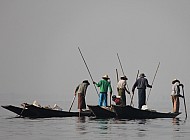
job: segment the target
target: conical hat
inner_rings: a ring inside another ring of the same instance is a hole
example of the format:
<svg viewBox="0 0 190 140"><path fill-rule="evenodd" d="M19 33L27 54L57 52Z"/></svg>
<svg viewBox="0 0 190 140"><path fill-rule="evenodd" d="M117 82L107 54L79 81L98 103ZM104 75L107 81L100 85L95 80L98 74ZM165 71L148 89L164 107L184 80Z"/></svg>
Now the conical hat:
<svg viewBox="0 0 190 140"><path fill-rule="evenodd" d="M101 78L106 79L111 79L107 76L109 75L105 75Z"/></svg>
<svg viewBox="0 0 190 140"><path fill-rule="evenodd" d="M88 80L84 80L83 83L87 83L89 86L90 84Z"/></svg>
<svg viewBox="0 0 190 140"><path fill-rule="evenodd" d="M146 77L144 73L141 73L139 77Z"/></svg>
<svg viewBox="0 0 190 140"><path fill-rule="evenodd" d="M174 83L179 82L179 83L181 82L177 79L173 79L172 82L173 85Z"/></svg>
<svg viewBox="0 0 190 140"><path fill-rule="evenodd" d="M123 76L120 77L120 78L125 80L129 80L128 79L125 75Z"/></svg>

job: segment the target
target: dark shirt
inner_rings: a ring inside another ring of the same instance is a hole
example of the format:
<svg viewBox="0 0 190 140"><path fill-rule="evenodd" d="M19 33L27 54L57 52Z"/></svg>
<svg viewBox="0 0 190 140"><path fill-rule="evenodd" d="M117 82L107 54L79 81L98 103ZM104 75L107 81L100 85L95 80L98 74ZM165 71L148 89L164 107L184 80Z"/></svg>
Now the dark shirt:
<svg viewBox="0 0 190 140"><path fill-rule="evenodd" d="M137 79L132 88L132 92L134 92L134 91L137 86L137 89L146 89L146 87L152 88L152 86L148 84L148 80L146 78L142 77L138 78L140 79Z"/></svg>

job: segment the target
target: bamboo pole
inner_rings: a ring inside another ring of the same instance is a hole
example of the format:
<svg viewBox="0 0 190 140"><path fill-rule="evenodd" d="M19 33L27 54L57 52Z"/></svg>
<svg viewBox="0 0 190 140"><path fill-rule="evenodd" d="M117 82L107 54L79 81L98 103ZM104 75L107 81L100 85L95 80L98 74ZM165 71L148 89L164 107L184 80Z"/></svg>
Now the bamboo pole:
<svg viewBox="0 0 190 140"><path fill-rule="evenodd" d="M134 105L133 103L134 93L132 95L130 106L133 104ZM139 69L137 72L136 80L137 80L139 73Z"/></svg>
<svg viewBox="0 0 190 140"><path fill-rule="evenodd" d="M159 63L156 70L153 80L151 85L153 86L154 81L158 71L159 65L160 67L160 61ZM150 88L149 93L147 97L147 99L146 104L147 104L150 94L152 88Z"/></svg>
<svg viewBox="0 0 190 140"><path fill-rule="evenodd" d="M92 81L92 84L94 81L91 74L89 69L85 60L79 47L78 48L78 49L83 60L89 74ZM97 94L99 97L98 91L95 85L95 84L93 84L94 86Z"/></svg>

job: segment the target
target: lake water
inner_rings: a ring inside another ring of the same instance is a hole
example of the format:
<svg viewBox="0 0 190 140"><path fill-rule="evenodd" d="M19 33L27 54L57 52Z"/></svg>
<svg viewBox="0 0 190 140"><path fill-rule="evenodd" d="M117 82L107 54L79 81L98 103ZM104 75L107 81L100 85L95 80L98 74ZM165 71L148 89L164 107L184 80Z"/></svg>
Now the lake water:
<svg viewBox="0 0 190 140"><path fill-rule="evenodd" d="M185 122L184 112L176 119L158 119L136 120L128 120L106 119L97 119L86 117L80 117L59 118L37 119L15 118L15 114L8 111L0 107L0 125L1 123L0 132L0 140L25 140L23 139L32 140L63 140L67 139L76 140L85 140L89 139L108 140L106 139L113 140L117 139L124 140L150 140L154 139L181 140L185 140L189 139L190 133L190 122L188 118Z"/></svg>

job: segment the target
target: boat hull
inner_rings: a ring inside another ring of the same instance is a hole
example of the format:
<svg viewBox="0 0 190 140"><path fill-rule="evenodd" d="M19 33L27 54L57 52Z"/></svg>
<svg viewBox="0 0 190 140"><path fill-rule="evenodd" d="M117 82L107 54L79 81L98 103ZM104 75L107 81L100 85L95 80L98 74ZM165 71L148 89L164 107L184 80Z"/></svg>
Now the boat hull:
<svg viewBox="0 0 190 140"><path fill-rule="evenodd" d="M97 105L87 105L91 111L92 111L96 118L112 118L116 117L116 116L115 112L111 111L110 107L104 108Z"/></svg>
<svg viewBox="0 0 190 140"><path fill-rule="evenodd" d="M59 117L70 117L87 116L91 116L93 115L91 111L89 110L79 113L79 112L60 111L58 110L49 109L41 107L37 107L33 105L27 105L26 107L22 108L10 105L6 105L8 106L1 106L4 108L8 110L17 114L17 115L21 117L38 118L42 118Z"/></svg>
<svg viewBox="0 0 190 140"><path fill-rule="evenodd" d="M180 113L174 113L168 112L170 113L164 113L155 111L147 110L142 110L135 108L131 106L121 106L113 105L113 108L117 116L117 118L128 119L148 119L163 118L174 118L178 116L178 115L182 113L178 112Z"/></svg>
<svg viewBox="0 0 190 140"><path fill-rule="evenodd" d="M16 114L20 117L31 117L31 118L35 115L31 112L32 111L26 108L17 107L12 105L7 105L5 106L0 106L3 107L5 109L6 109Z"/></svg>

